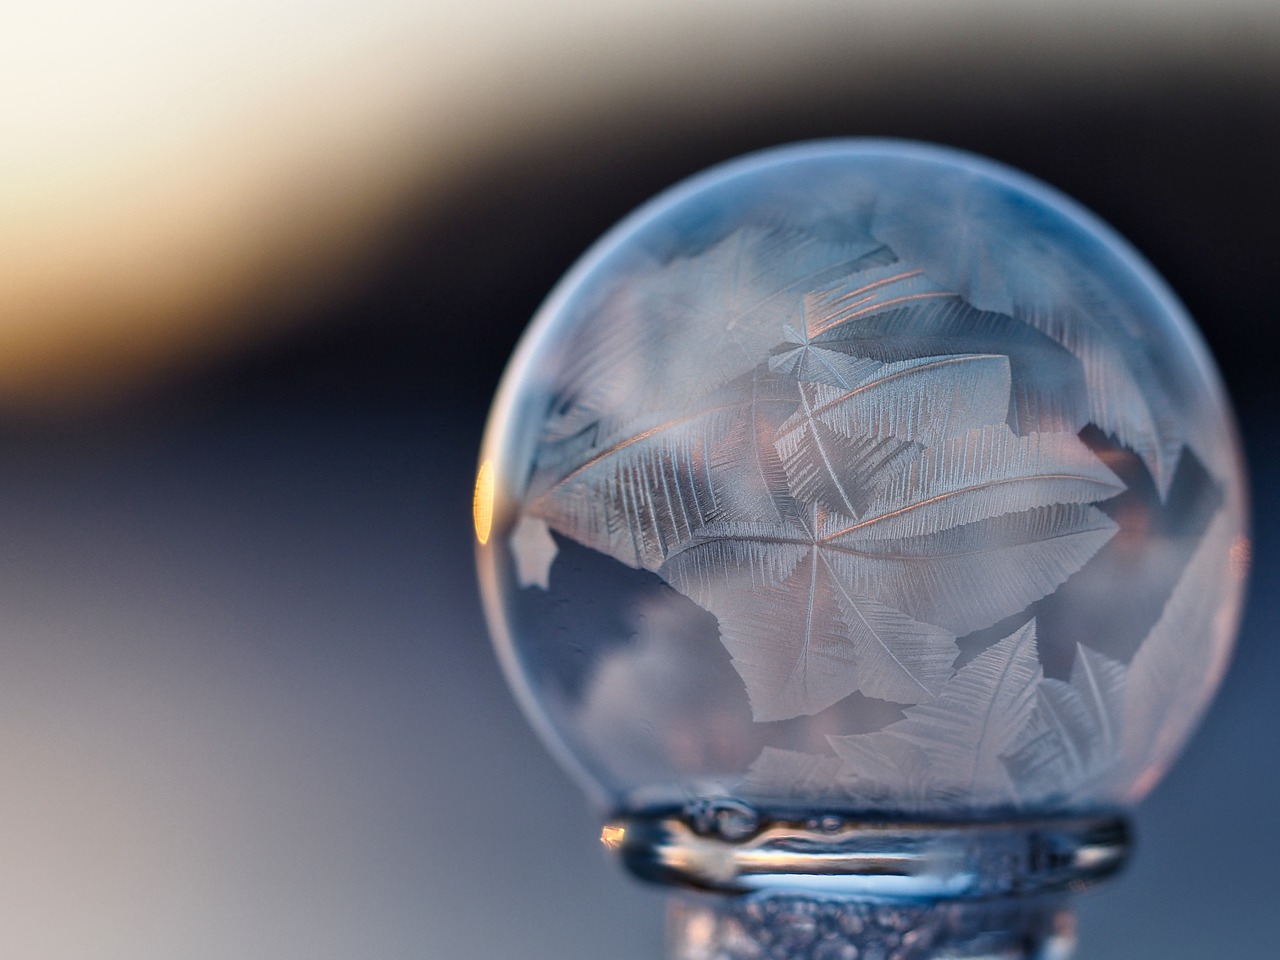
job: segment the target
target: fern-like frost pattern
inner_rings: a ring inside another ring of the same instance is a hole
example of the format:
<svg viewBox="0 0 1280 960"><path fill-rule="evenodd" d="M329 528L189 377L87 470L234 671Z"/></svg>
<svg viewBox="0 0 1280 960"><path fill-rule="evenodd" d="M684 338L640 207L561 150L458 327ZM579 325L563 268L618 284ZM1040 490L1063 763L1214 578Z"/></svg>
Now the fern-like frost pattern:
<svg viewBox="0 0 1280 960"><path fill-rule="evenodd" d="M593 402L592 421L563 412L539 449L528 497L529 512L560 533L629 565L652 571L718 617L721 638L745 684L757 721L815 714L854 693L906 704L926 702L949 680L959 635L990 626L1051 592L1107 542L1115 526L1091 505L1119 494L1124 484L1070 431L1016 433L1008 423L1015 399L1011 357L988 349L960 352L961 338L950 339L945 352L888 359L857 355L840 335L889 311L920 310L957 299L884 249L831 251L808 264L811 244L743 230L694 258L679 259L628 288L628 297L655 310L658 331L696 327L717 358L699 395L684 382L664 406ZM527 536L512 543L518 557L538 542ZM520 569L538 570L542 558L526 558ZM728 356L742 358L736 374L726 366ZM666 383L674 376L665 368L654 375ZM565 395L586 395L567 383Z"/></svg>
<svg viewBox="0 0 1280 960"><path fill-rule="evenodd" d="M508 546L521 587L549 589L556 575L557 535L656 576L711 615L758 724L812 717L857 696L896 705L901 718L866 733L827 734L824 747L765 746L741 783L748 794L784 803L817 796L836 806L928 812L944 808L1068 807L1121 789L1116 766L1162 761L1167 744L1159 723L1162 698L1193 694L1173 679L1216 670L1176 643L1181 622L1211 616L1218 564L1234 528L1225 514L1216 518L1135 655L1112 657L1078 641L1054 651L1058 675L1046 676L1046 638L1038 636L1041 606L1101 551L1129 549L1117 533L1134 508L1104 452L1118 450L1140 466L1160 502L1170 497L1191 442L1183 439L1166 382L1145 352L1121 359L1115 344L1135 335L1127 308L1107 302L1076 267L994 271L992 262L1030 262L989 227L1015 215L1000 205L937 209L937 224L909 221L892 202L877 208L864 235L819 237L763 224L745 225L691 253L643 261L591 302L612 321L588 327L562 356Z"/></svg>
<svg viewBox="0 0 1280 960"><path fill-rule="evenodd" d="M1081 645L1077 650L1075 662L1068 683L1047 677L1037 686L1035 711L1003 761L1017 786L1018 799L1023 803L1069 807L1074 801L1096 795L1100 783L1111 774L1119 758L1120 737L1123 726L1127 669L1123 664Z"/></svg>
<svg viewBox="0 0 1280 960"><path fill-rule="evenodd" d="M957 670L935 700L906 709L906 718L875 733L829 737L833 750L858 773L858 795L869 808L898 797L897 804L922 809L931 803L995 806L1014 802L1018 796L1002 760L1032 716L1043 675L1036 648L1034 619Z"/></svg>

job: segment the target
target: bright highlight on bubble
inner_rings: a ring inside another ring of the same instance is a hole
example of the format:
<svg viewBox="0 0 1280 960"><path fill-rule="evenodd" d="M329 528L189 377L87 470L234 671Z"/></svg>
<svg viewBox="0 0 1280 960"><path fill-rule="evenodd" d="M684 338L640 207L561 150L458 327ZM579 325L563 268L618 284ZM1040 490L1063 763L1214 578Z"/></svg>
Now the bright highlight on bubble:
<svg viewBox="0 0 1280 960"><path fill-rule="evenodd" d="M473 520L477 540L482 546L488 543L492 524L494 504L494 473L492 461L485 460L478 469L473 499Z"/></svg>

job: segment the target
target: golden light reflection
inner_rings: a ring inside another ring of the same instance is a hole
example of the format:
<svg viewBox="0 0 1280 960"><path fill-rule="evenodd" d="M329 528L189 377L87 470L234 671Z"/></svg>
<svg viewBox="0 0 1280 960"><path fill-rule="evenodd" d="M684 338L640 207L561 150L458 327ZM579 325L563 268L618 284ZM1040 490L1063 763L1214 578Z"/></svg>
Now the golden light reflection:
<svg viewBox="0 0 1280 960"><path fill-rule="evenodd" d="M486 459L481 465L477 474L473 503L473 517L476 535L479 543L483 545L487 544L491 532L493 513L494 491L494 470L492 461Z"/></svg>
<svg viewBox="0 0 1280 960"><path fill-rule="evenodd" d="M614 825L606 825L602 830L600 841L607 847L612 850L618 849L622 844L625 839L625 828Z"/></svg>

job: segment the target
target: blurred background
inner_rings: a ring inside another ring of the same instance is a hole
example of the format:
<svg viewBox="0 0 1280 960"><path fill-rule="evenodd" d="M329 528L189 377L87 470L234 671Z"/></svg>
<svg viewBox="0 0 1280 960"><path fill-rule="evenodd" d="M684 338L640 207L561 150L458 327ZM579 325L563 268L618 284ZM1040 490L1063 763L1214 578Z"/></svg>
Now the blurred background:
<svg viewBox="0 0 1280 960"><path fill-rule="evenodd" d="M981 152L1043 178L1098 212L1148 256L1197 316L1237 402L1253 471L1256 512L1254 589L1234 670L1183 761L1139 813L1137 858L1123 879L1081 902L1081 960L1271 955L1280 861L1278 735L1280 520L1270 494L1280 477L1273 336L1280 242L1280 7L1260 2L954 3L932 0L674 2L303 0L52 0L0 12L0 770L0 956L36 960L309 960L485 957L642 959L660 956L661 896L629 883L599 849L596 820L517 714L490 652L473 583L469 518L472 472L487 403L516 337L544 294L584 247L629 209L679 178L744 151L801 138L866 135L920 138Z"/></svg>

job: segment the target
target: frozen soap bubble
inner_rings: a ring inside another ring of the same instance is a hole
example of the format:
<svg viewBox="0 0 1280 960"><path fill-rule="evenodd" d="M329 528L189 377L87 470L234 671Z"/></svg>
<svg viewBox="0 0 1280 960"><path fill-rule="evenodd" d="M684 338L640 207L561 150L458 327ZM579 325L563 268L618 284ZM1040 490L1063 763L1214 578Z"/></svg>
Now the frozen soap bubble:
<svg viewBox="0 0 1280 960"><path fill-rule="evenodd" d="M1224 394L1207 353L1179 305L1150 267L1103 223L1041 183L969 154L897 142L849 141L776 149L718 167L663 194L612 229L566 276L539 312L506 373L485 437L476 501L479 562L488 615L507 674L546 739L607 810L629 814L678 809L729 834L750 835L759 816L1010 818L1119 809L1154 786L1189 734L1222 676L1238 617L1248 545L1240 450Z"/></svg>

